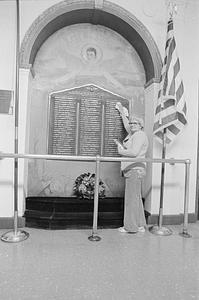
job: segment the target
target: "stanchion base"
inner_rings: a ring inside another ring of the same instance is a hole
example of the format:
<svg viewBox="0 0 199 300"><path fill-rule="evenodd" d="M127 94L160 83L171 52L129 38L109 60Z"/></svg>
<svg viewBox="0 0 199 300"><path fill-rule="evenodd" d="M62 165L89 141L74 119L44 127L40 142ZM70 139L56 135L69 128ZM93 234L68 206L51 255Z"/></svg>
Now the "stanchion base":
<svg viewBox="0 0 199 300"><path fill-rule="evenodd" d="M92 235L87 238L91 241L99 241L102 239L98 236L96 235Z"/></svg>
<svg viewBox="0 0 199 300"><path fill-rule="evenodd" d="M192 236L186 231L182 231L184 232L179 233L179 235L185 238L191 238Z"/></svg>
<svg viewBox="0 0 199 300"><path fill-rule="evenodd" d="M20 242L25 240L29 237L29 233L28 233L24 231L20 230L16 232L16 235L14 231L10 231L6 233L1 236L1 240L5 242L14 243Z"/></svg>
<svg viewBox="0 0 199 300"><path fill-rule="evenodd" d="M164 227L160 227L156 225L157 226L153 226L149 228L149 231L153 234L159 235L162 236L168 236L172 234L172 230L168 228Z"/></svg>

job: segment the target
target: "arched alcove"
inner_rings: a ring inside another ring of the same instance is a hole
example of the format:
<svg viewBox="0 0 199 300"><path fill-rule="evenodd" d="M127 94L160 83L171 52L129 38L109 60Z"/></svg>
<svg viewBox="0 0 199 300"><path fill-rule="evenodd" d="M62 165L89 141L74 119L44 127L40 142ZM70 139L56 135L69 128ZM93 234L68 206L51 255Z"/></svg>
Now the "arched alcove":
<svg viewBox="0 0 199 300"><path fill-rule="evenodd" d="M84 23L88 23L97 25L102 25L111 29L123 36L134 48L137 52L143 64L146 75L146 84L148 84L152 81L156 83L159 79L161 70L161 58L157 47L151 35L145 26L134 16L126 10L115 4L105 0L101 6L102 7L96 6L96 1L92 0L73 0L69 1L63 1L49 8L35 20L27 32L22 42L20 56L20 68L29 68L34 62L37 52L48 37L58 30L69 25Z"/></svg>
<svg viewBox="0 0 199 300"><path fill-rule="evenodd" d="M151 83L158 82L160 77L162 63L159 51L151 35L145 26L134 16L129 12L119 6L108 1L104 1L100 7L95 5L97 1L91 0L73 0L69 1L63 1L49 8L35 20L27 32L22 42L20 54L20 69L28 69L34 65L38 52L47 39L59 30L68 26L72 25L85 23L95 25L101 25L114 31L120 35L131 44L140 58L144 68L146 81L145 83L145 87L151 86ZM24 124L24 128L26 128L26 136L27 136L30 109L27 99L24 98L24 102L26 106L27 112L26 124ZM147 102L149 107L145 108L151 119L153 112L153 105L150 104L154 98L151 94ZM150 166L147 177L150 182L147 186L151 185L151 168ZM148 132L151 137L151 129L146 123ZM152 152L152 144L150 150ZM150 208L150 202L148 206Z"/></svg>

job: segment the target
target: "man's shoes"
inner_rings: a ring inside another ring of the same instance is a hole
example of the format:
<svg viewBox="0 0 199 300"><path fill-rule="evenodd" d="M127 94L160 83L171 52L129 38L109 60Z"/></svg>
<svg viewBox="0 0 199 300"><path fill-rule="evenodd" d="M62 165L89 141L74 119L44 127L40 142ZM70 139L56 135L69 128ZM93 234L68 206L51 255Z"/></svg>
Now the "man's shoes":
<svg viewBox="0 0 199 300"><path fill-rule="evenodd" d="M128 231L123 227L119 227L118 230L119 232L124 233L128 233Z"/></svg>
<svg viewBox="0 0 199 300"><path fill-rule="evenodd" d="M118 230L119 232L124 233L135 234L136 232L131 231L127 231L124 227L119 227Z"/></svg>
<svg viewBox="0 0 199 300"><path fill-rule="evenodd" d="M136 230L135 232L129 231L128 231L123 227L119 227L118 230L119 232L124 233L136 233ZM144 226L140 226L139 228L138 226L138 231L137 232L145 233L144 232L146 231Z"/></svg>
<svg viewBox="0 0 199 300"><path fill-rule="evenodd" d="M145 231L145 227L143 226L139 227L138 228L138 232L144 233Z"/></svg>

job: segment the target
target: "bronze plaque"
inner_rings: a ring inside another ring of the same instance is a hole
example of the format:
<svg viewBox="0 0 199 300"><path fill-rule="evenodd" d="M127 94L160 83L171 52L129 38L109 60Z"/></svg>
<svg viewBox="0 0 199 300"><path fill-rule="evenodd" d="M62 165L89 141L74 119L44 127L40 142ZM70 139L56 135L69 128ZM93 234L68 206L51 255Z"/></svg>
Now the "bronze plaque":
<svg viewBox="0 0 199 300"><path fill-rule="evenodd" d="M102 156L118 156L117 148L113 140L115 138L122 140L126 134L121 118L118 112L115 108L116 103L121 102L128 110L128 100L93 85L76 88L71 90L58 92L51 94L50 99L50 122L48 150L50 154L94 156L98 154Z"/></svg>
<svg viewBox="0 0 199 300"><path fill-rule="evenodd" d="M53 154L74 155L75 151L75 146L76 148L75 141L76 119L76 101L71 97L56 97L56 96L51 99L51 108L53 111L53 124L51 134L52 143L51 147L52 149L50 152Z"/></svg>

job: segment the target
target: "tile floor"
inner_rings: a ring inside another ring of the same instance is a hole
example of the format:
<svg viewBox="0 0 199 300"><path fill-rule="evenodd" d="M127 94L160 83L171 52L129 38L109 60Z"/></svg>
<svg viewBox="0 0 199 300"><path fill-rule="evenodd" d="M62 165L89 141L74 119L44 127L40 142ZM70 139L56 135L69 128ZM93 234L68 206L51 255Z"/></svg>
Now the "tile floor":
<svg viewBox="0 0 199 300"><path fill-rule="evenodd" d="M181 226L170 226L174 233L170 236L157 236L149 232L134 234L119 233L116 229L101 229L97 232L102 239L98 242L90 242L87 237L91 234L91 230L65 230L53 231L25 228L31 235L27 240L17 243L6 243L0 240L0 300L30 300L34 299L43 300L118 300L159 300L163 299L180 300L199 299L199 222L189 225L189 233L193 236L189 238L183 238L178 234L181 230ZM7 230L0 230L1 235Z"/></svg>

